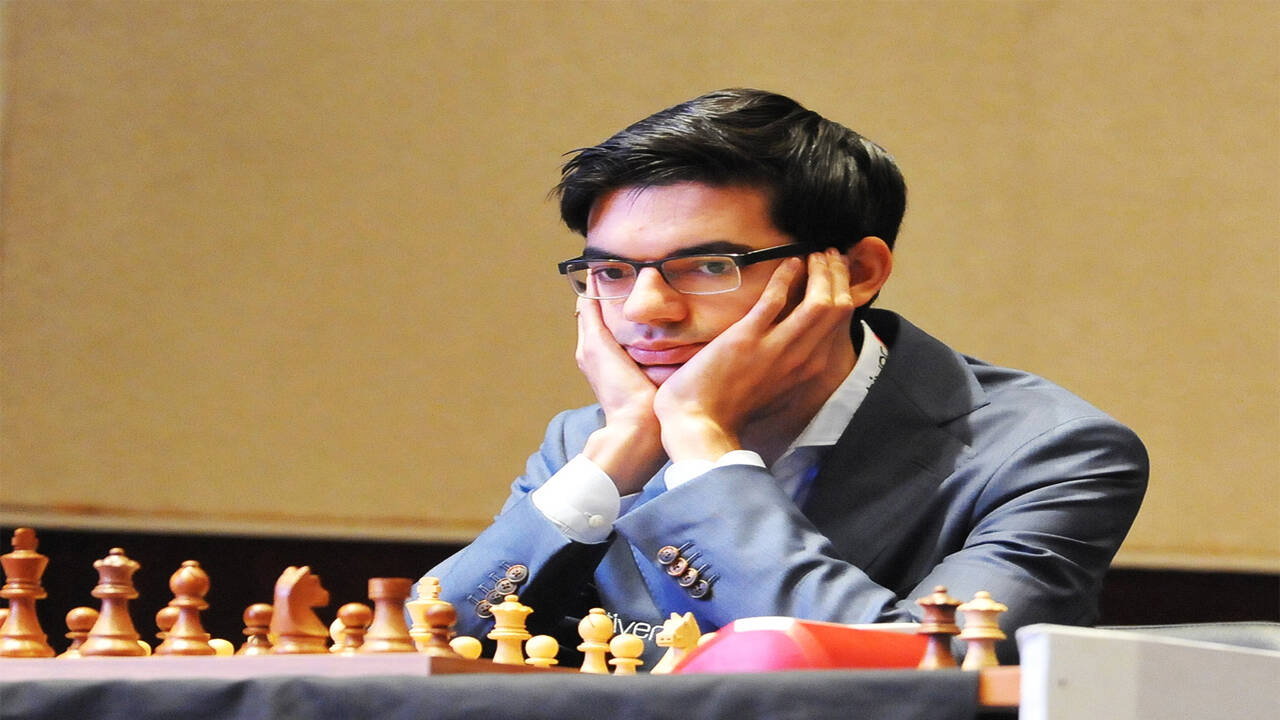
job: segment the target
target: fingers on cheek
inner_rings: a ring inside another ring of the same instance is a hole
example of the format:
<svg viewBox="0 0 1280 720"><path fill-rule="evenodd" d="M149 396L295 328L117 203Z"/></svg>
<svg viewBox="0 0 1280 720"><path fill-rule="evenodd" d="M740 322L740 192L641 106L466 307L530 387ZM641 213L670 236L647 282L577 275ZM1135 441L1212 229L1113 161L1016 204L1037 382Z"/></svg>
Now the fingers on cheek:
<svg viewBox="0 0 1280 720"><path fill-rule="evenodd" d="M805 327L822 331L829 331L848 323L855 309L852 299L848 292L836 290L835 294L820 298L806 296L805 301L793 312L797 323Z"/></svg>

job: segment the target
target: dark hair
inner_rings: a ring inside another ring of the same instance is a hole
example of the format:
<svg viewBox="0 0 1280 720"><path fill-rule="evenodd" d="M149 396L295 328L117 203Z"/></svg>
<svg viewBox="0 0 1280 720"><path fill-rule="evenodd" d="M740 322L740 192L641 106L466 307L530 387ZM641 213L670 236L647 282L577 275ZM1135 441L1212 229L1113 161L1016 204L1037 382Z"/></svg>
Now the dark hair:
<svg viewBox="0 0 1280 720"><path fill-rule="evenodd" d="M892 248L907 204L905 182L893 158L881 147L845 127L823 117L785 96L753 89L728 89L709 93L654 114L630 126L596 146L577 150L562 168L562 180L553 191L559 196L562 219L570 229L585 236L591 206L602 194L625 187L643 187L695 182L716 186L744 186L760 188L769 194L772 224L798 242L846 249L865 236L879 236Z"/></svg>

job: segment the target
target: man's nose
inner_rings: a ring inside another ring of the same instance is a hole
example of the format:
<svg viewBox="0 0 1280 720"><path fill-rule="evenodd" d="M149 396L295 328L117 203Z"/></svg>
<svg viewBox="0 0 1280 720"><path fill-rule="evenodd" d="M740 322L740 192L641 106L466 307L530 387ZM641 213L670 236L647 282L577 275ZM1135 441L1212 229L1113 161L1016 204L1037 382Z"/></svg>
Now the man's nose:
<svg viewBox="0 0 1280 720"><path fill-rule="evenodd" d="M675 322L684 319L687 313L686 296L671 287L656 268L649 267L641 269L634 282L633 288L624 302L623 314L628 321L643 324L655 324Z"/></svg>

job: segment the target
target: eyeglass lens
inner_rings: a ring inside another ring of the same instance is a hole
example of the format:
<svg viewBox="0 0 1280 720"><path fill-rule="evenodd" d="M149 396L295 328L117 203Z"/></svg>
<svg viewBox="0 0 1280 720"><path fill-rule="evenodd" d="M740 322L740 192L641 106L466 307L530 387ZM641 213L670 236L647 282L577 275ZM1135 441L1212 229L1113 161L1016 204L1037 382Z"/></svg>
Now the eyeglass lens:
<svg viewBox="0 0 1280 720"><path fill-rule="evenodd" d="M664 279L673 289L686 294L711 294L732 291L740 286L740 277L738 268L732 258L720 256L691 256L666 259L658 268ZM632 291L637 275L635 267L625 263L610 261L584 261L579 265L571 268L566 272L578 294L595 299L609 299L625 297Z"/></svg>

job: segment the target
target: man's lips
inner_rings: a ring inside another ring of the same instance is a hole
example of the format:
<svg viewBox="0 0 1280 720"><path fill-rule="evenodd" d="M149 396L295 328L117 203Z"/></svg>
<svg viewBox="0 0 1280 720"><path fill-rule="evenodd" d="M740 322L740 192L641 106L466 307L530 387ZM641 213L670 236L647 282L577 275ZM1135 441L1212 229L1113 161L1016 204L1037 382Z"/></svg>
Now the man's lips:
<svg viewBox="0 0 1280 720"><path fill-rule="evenodd" d="M688 361L703 346L702 342L692 344L668 345L626 345L625 350L637 364L645 366L679 365Z"/></svg>

